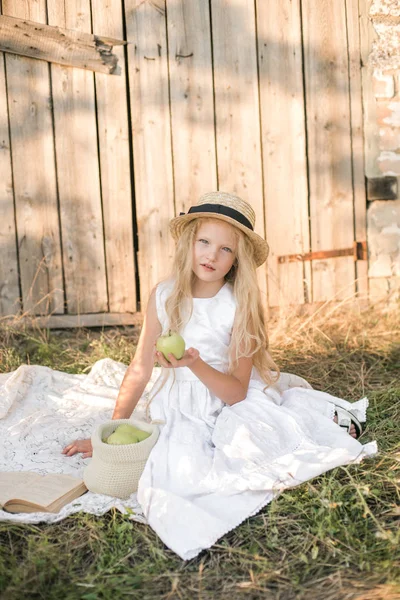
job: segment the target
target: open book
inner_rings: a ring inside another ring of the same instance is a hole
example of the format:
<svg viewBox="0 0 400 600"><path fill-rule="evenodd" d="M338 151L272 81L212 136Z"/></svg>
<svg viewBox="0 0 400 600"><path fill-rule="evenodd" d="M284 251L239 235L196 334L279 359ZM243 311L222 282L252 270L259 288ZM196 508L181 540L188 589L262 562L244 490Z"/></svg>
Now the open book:
<svg viewBox="0 0 400 600"><path fill-rule="evenodd" d="M54 474L42 475L28 471L21 471L19 472L0 472L0 506L3 510L14 513L19 513L46 512L57 513L63 506L85 493L87 489L83 481L72 476L64 474Z"/></svg>

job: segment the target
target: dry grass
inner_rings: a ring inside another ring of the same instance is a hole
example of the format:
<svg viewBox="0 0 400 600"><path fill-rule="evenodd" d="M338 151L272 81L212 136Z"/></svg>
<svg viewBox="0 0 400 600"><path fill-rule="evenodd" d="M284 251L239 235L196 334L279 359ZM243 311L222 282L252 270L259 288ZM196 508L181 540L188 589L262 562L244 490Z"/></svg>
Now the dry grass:
<svg viewBox="0 0 400 600"><path fill-rule="evenodd" d="M31 598L88 600L134 598L142 599L275 598L279 600L394 600L400 598L400 456L399 439L400 403L400 311L376 307L364 310L344 305L335 307L327 303L317 314L302 317L291 314L270 323L271 353L283 371L293 372L306 378L314 387L351 400L367 395L370 400L369 422L362 441L377 440L380 454L359 464L335 469L282 495L194 560L183 562L163 544L150 528L130 521L114 510L104 516L76 515L58 524L30 526L0 524L0 594L3 599ZM127 363L133 355L138 332L134 328L82 331L45 331L22 329L11 324L0 331L0 371L9 371L24 363L39 363L70 372L87 372L95 361L106 356Z"/></svg>

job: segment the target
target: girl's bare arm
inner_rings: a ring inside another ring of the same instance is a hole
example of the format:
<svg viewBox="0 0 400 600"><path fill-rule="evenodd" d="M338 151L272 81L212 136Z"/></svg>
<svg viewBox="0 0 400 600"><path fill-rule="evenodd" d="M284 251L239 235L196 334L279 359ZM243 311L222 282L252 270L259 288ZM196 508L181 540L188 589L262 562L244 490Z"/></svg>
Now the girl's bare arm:
<svg viewBox="0 0 400 600"><path fill-rule="evenodd" d="M155 345L157 338L161 335L162 329L157 317L155 293L156 287L151 292L135 355L127 370L119 391L112 419L121 419L130 417L146 386L150 378L154 364L155 352ZM61 451L69 457L81 451L84 459L92 455L92 448L90 438L85 440L75 440Z"/></svg>
<svg viewBox="0 0 400 600"><path fill-rule="evenodd" d="M113 414L112 419L121 419L130 417L140 398L151 376L154 364L156 352L155 346L157 338L162 334L162 327L158 320L156 308L155 287L151 293L148 304L135 355L126 372L125 376L121 385Z"/></svg>
<svg viewBox="0 0 400 600"><path fill-rule="evenodd" d="M210 391L228 405L232 405L246 398L253 362L251 357L246 357L238 359L238 365L233 374L226 374L219 371L209 365L200 358L198 349L193 348L188 348L181 359L177 360L172 354L169 354L169 363L160 352L156 353L157 359L160 364L167 368L171 368L188 367Z"/></svg>
<svg viewBox="0 0 400 600"><path fill-rule="evenodd" d="M226 374L219 371L210 366L199 357L189 368L203 383L211 392L226 404L232 405L245 399L247 394L253 362L251 357L246 357L238 359L238 366L232 374Z"/></svg>

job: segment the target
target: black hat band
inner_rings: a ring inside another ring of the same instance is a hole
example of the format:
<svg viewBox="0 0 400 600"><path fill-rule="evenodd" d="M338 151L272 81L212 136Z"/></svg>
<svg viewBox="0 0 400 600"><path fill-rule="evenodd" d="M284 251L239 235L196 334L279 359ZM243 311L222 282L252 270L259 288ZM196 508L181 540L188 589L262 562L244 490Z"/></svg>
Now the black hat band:
<svg viewBox="0 0 400 600"><path fill-rule="evenodd" d="M253 227L248 219L239 212L234 209L233 208L218 204L203 204L198 206L194 206L190 208L187 214L194 213L211 212L224 215L229 217L235 220L248 228L253 231ZM180 212L179 217L184 215L187 213Z"/></svg>

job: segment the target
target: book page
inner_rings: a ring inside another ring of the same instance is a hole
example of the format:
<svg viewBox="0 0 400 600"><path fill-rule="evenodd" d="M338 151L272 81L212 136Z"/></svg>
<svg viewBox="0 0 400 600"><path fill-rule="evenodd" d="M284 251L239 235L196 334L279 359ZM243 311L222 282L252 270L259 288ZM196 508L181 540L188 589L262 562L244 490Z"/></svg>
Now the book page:
<svg viewBox="0 0 400 600"><path fill-rule="evenodd" d="M6 501L17 499L22 500L28 503L36 504L45 508L75 488L81 485L82 480L72 476L63 474L51 474L43 476L35 473L27 472L19 472L17 473L0 473L0 500L3 506ZM7 485L7 490L4 486Z"/></svg>
<svg viewBox="0 0 400 600"><path fill-rule="evenodd" d="M42 476L33 472L0 472L0 506L3 506L7 500L14 498L16 494L23 493L24 490L28 489L42 479Z"/></svg>

